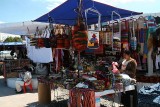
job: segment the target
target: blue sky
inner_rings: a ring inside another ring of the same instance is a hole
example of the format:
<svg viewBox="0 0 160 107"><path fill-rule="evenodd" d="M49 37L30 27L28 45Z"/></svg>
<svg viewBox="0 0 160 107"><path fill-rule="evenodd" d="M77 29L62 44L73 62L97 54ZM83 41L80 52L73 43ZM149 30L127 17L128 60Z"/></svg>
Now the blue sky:
<svg viewBox="0 0 160 107"><path fill-rule="evenodd" d="M44 14L48 12L52 9L54 8L65 1L67 0L0 0L0 23L6 22L8 23L13 22L17 22L28 21L33 20ZM94 0L97 1L115 6L121 8L129 10L138 11L136 12L153 13L160 12L160 0Z"/></svg>

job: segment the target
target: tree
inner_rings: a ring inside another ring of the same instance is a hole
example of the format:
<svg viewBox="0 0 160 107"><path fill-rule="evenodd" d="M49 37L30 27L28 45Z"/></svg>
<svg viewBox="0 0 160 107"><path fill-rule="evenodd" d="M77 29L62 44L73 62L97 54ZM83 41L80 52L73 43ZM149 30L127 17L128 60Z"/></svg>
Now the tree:
<svg viewBox="0 0 160 107"><path fill-rule="evenodd" d="M22 42L22 39L19 37L9 37L5 39L4 42Z"/></svg>

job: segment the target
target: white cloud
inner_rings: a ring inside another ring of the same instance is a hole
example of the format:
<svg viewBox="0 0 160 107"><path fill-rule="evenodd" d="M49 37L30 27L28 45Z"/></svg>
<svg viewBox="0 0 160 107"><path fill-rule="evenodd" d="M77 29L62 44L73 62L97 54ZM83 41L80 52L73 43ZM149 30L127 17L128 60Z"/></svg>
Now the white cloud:
<svg viewBox="0 0 160 107"><path fill-rule="evenodd" d="M46 7L48 11L49 9L49 11L53 9L61 4L67 0L31 0L34 2L42 2L46 4L47 6Z"/></svg>
<svg viewBox="0 0 160 107"><path fill-rule="evenodd" d="M134 3L153 3L157 1L155 0L94 0L96 1L108 4L118 6L120 4Z"/></svg>
<svg viewBox="0 0 160 107"><path fill-rule="evenodd" d="M114 6L115 6L119 7L119 5L124 4L128 5L126 4L130 3L134 3L132 4L137 3L145 5L146 4L157 3L155 2L159 0L93 0L96 1L107 4ZM48 11L49 9L49 11L53 9L66 1L67 0L31 0L37 2L42 2L46 4L47 6L46 7Z"/></svg>
<svg viewBox="0 0 160 107"><path fill-rule="evenodd" d="M46 8L49 10L51 10L58 6L67 0L62 0L64 1L60 0L46 0L46 1L48 4Z"/></svg>
<svg viewBox="0 0 160 107"><path fill-rule="evenodd" d="M0 23L4 23L6 22L0 21Z"/></svg>

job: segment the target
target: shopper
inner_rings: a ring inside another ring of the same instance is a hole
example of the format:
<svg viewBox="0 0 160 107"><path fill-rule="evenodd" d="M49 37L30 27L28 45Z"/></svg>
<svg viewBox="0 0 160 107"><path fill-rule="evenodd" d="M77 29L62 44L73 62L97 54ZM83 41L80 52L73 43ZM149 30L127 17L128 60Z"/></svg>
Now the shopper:
<svg viewBox="0 0 160 107"><path fill-rule="evenodd" d="M18 77L15 83L16 89L16 93L22 93L22 86L24 86L24 82L27 84L25 85L29 85L31 82L32 75L31 74L28 70L29 70L28 67L23 67L25 68L25 72L20 73L19 78Z"/></svg>
<svg viewBox="0 0 160 107"><path fill-rule="evenodd" d="M137 64L136 60L131 57L131 52L129 50L125 50L123 53L123 55L124 59L122 63L121 68L119 71L122 73L128 74L131 78L135 78L136 80L136 72Z"/></svg>

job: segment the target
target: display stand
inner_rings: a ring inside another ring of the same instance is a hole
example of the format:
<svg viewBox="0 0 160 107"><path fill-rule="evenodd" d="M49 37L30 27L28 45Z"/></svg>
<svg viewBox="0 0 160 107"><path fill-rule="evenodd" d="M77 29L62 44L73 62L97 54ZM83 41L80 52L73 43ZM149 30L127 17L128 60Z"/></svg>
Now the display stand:
<svg viewBox="0 0 160 107"><path fill-rule="evenodd" d="M3 75L6 83L7 75L7 73L12 71L13 70L21 70L23 67L28 65L29 63L30 65L30 60L26 59L22 59L18 60L6 60L0 63L4 64L3 65Z"/></svg>
<svg viewBox="0 0 160 107"><path fill-rule="evenodd" d="M111 89L110 90L106 90L101 92L95 92L95 99L96 97L95 101L96 99L96 105L95 103L96 106L94 107L100 107L100 97L104 96L105 95L111 94L115 94L115 90ZM135 90L135 86L134 85L130 85L126 87L125 86L125 91L130 91ZM118 91L119 93L124 91L122 90Z"/></svg>

